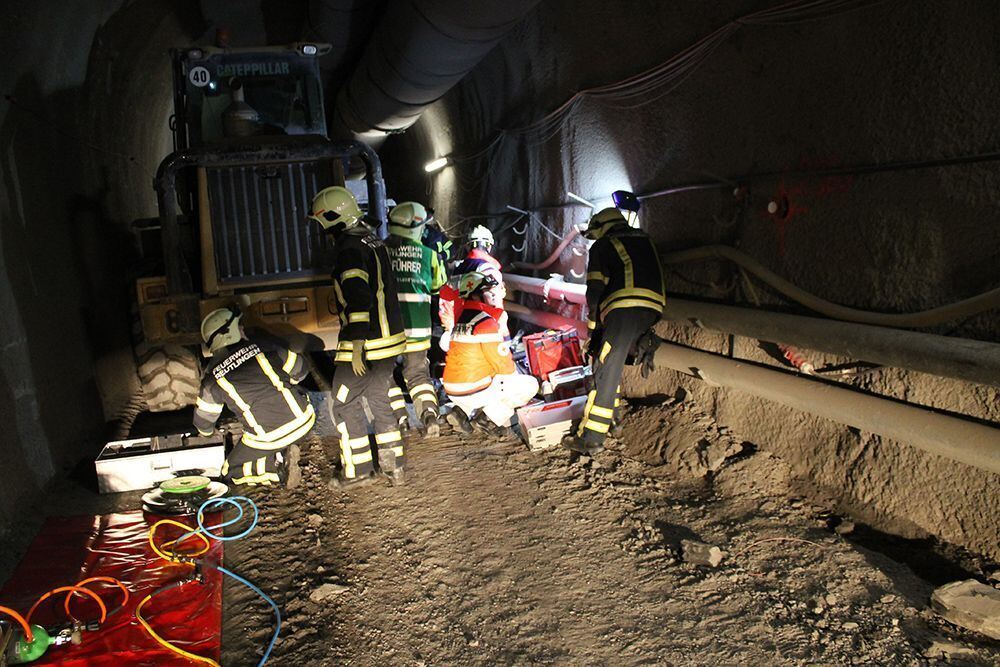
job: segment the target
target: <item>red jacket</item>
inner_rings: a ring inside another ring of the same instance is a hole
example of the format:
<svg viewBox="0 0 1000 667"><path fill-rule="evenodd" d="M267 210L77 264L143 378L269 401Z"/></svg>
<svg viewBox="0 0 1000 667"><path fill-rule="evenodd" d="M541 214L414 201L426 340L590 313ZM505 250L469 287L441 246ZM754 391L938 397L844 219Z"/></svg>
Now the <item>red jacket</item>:
<svg viewBox="0 0 1000 667"><path fill-rule="evenodd" d="M473 248L453 274L460 275L474 271L478 271L495 279L500 286L504 285L501 270L502 266L500 262L485 251L479 248ZM445 331L450 331L454 326L457 314L462 314L464 301L459 295L457 290L447 284L440 289L439 310L439 318ZM500 291L498 298L501 302L493 305L500 306L505 292ZM505 321L500 328L504 334L508 335Z"/></svg>
<svg viewBox="0 0 1000 667"><path fill-rule="evenodd" d="M503 337L498 320L503 311L478 301L467 301L453 332L449 349L446 356L444 373L442 378L445 390L450 395L468 395L490 387L494 375L515 373L515 366L510 355L509 344Z"/></svg>

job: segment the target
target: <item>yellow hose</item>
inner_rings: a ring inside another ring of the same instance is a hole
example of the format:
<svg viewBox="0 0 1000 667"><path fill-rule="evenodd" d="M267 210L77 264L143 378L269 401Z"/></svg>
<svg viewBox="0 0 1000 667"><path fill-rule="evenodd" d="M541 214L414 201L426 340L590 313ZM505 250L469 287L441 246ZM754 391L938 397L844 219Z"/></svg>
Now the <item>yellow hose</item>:
<svg viewBox="0 0 1000 667"><path fill-rule="evenodd" d="M175 653L196 662L214 666L215 667L221 667L219 663L209 658L206 658L184 650L174 645L157 634L146 620L141 616L141 610L145 604L151 600L152 594L145 597L136 607L134 613L135 617L151 637L162 646Z"/></svg>

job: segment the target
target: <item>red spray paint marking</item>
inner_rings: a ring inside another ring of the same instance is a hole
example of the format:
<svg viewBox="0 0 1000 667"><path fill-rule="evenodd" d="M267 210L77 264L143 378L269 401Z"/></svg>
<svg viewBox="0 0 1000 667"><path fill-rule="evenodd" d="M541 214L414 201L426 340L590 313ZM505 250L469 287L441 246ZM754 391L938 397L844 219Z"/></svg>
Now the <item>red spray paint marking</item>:
<svg viewBox="0 0 1000 667"><path fill-rule="evenodd" d="M773 214L765 210L764 214L770 217L775 226L778 254L783 257L785 253L785 241L788 225L796 218L809 212L810 208L806 202L815 202L836 194L842 194L848 192L853 184L854 176L829 176L816 180L808 180L803 177L796 177L792 180L780 179L776 193L771 200L777 204L777 209ZM836 165L839 161L832 159L824 160L812 158L801 158L797 166L789 171L808 171L828 169Z"/></svg>

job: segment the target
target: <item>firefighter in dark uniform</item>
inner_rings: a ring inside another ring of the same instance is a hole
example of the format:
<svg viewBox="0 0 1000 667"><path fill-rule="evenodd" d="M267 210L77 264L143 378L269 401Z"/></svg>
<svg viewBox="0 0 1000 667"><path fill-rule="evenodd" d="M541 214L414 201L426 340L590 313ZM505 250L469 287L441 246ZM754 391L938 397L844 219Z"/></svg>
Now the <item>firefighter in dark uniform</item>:
<svg viewBox="0 0 1000 667"><path fill-rule="evenodd" d="M315 422L315 413L308 399L295 387L308 373L307 367L301 356L268 340L244 337L240 322L241 315L237 309L223 308L209 313L203 321L201 329L203 341L214 356L204 373L194 415L194 425L202 436L210 436L224 407L228 407L242 422L244 433L226 460L221 473L229 482L238 485L269 484L283 482L289 487L295 487L300 479L298 467L299 449L296 443L311 430Z"/></svg>
<svg viewBox="0 0 1000 667"><path fill-rule="evenodd" d="M563 446L578 453L589 455L602 451L604 439L613 425L619 396L621 376L628 356L638 340L661 318L665 303L663 276L658 254L646 232L631 227L617 208L605 208L590 218L584 236L594 241L589 251L587 281L588 327L590 334L588 353L593 363L596 389L590 392L578 432L564 437Z"/></svg>
<svg viewBox="0 0 1000 667"><path fill-rule="evenodd" d="M402 438L390 404L389 390L393 383L394 359L405 351L406 337L398 300L396 283L387 249L362 219L362 212L350 191L340 186L333 186L320 191L313 199L311 217L334 237L334 285L340 322L339 340L334 358L335 370L332 386L332 411L340 439L341 469L334 481L337 486L347 488L371 479L375 469L363 404L366 400L371 415L379 469L396 485L404 482L405 459Z"/></svg>

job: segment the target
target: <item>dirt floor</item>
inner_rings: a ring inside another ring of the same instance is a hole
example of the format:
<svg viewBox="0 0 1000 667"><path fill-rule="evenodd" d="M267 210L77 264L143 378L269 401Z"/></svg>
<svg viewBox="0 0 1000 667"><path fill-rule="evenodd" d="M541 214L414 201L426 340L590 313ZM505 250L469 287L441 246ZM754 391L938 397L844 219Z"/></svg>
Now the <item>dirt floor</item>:
<svg viewBox="0 0 1000 667"><path fill-rule="evenodd" d="M226 563L272 594L284 610L285 623L272 663L284 665L483 665L506 664L623 665L848 664L883 665L941 664L1000 665L1000 644L935 618L927 603L935 584L982 573L990 566L960 553L950 560L926 544L900 543L840 520L797 498L784 463L718 427L693 404L668 402L634 409L625 421L623 437L593 459L572 457L562 449L533 453L517 442L446 437L409 446L411 477L406 487L370 486L345 493L327 489L328 464L318 440L306 446L304 485L293 491L260 492L263 520L253 537L227 547ZM224 664L253 664L267 642L273 625L270 609L243 588L227 587ZM684 538L719 546L727 553L718 568L684 563L679 547Z"/></svg>

